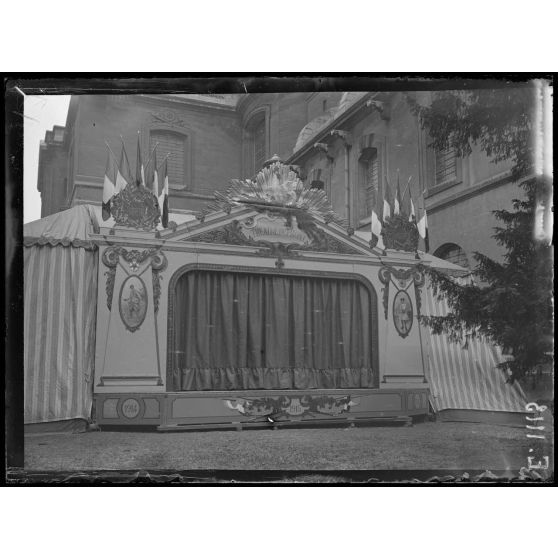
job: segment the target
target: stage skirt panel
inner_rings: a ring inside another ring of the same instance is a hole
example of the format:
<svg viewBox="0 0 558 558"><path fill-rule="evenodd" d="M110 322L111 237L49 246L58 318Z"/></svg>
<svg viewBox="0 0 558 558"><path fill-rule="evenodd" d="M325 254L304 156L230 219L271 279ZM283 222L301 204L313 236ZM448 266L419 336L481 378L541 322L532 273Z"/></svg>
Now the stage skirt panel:
<svg viewBox="0 0 558 558"><path fill-rule="evenodd" d="M282 389L377 387L377 317L375 293L356 280L195 270L187 273L178 280L175 292L170 352L172 365L169 371L169 383L175 390Z"/></svg>
<svg viewBox="0 0 558 558"><path fill-rule="evenodd" d="M232 390L281 389L333 389L356 388L376 388L376 378L371 368L323 369L263 368L214 368L212 369L184 369L175 371L174 384L179 391L217 390L227 391Z"/></svg>

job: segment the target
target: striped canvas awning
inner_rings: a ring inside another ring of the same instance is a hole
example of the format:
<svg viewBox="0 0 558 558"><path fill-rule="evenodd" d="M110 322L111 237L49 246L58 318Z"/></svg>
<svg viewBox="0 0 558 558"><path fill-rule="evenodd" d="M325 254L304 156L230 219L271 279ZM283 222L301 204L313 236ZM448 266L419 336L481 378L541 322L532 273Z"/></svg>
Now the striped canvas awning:
<svg viewBox="0 0 558 558"><path fill-rule="evenodd" d="M516 381L513 385L506 383L506 373L495 366L505 359L498 347L482 339L469 340L467 348L463 348L460 344L451 342L446 335L432 335L428 328L424 328L429 345L428 356L428 377L431 388L431 403L436 412L448 409L520 412L524 412L526 400L523 391ZM447 301L437 299L430 288L425 290L426 305L424 311L425 315L442 316L448 313Z"/></svg>
<svg viewBox="0 0 558 558"><path fill-rule="evenodd" d="M89 419L91 411L94 366L98 252L87 237L88 230L95 225L91 210L85 206L79 206L24 226L24 420L25 424L78 418Z"/></svg>

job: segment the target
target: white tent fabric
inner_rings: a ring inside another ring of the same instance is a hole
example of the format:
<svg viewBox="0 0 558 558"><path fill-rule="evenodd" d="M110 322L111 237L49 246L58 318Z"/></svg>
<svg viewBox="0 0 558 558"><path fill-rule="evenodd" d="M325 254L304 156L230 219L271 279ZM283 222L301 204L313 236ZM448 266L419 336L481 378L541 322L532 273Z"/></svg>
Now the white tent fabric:
<svg viewBox="0 0 558 558"><path fill-rule="evenodd" d="M89 206L78 206L24 226L24 420L25 424L79 418L90 419L94 367L98 256L97 248L88 238L88 231L97 226L95 215Z"/></svg>
<svg viewBox="0 0 558 558"><path fill-rule="evenodd" d="M435 412L451 409L493 411L524 412L526 400L523 392L517 382L513 384L506 383L506 374L495 366L505 358L498 347L482 339L469 340L467 348L452 342L444 334L438 335L430 334L429 329L423 328L429 341L428 360L429 358L428 377L431 388L431 402ZM442 316L448 314L448 305L446 301L436 299L431 288L426 290L426 302L425 315Z"/></svg>

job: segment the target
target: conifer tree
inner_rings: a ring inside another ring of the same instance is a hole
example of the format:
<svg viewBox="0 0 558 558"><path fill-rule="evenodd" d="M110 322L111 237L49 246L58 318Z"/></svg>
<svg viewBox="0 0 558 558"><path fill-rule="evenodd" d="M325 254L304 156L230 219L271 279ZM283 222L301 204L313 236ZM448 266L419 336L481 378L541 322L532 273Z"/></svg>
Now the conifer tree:
<svg viewBox="0 0 558 558"><path fill-rule="evenodd" d="M445 317L424 316L422 320L434 334L446 333L452 341L467 343L468 338L482 336L499 345L510 356L498 366L509 373L508 381L512 382L529 376L533 377L552 364L553 336L552 292L552 250L550 238L536 234L535 218L551 204L551 183L542 176L534 176L533 159L534 144L533 137L536 99L533 87L515 87L495 90L451 91L435 93L430 106L423 106L410 96L406 97L410 106L431 138L431 146L436 149L454 148L458 156L470 155L474 144L479 145L494 163L507 160L512 162L511 179L518 184L518 198L512 201L513 210L496 210L492 212L499 222L493 236L506 251L502 262L496 261L479 252L475 252L476 266L473 271L474 282L467 285L460 284L451 277L439 271L427 269L435 294L447 298L450 311Z"/></svg>

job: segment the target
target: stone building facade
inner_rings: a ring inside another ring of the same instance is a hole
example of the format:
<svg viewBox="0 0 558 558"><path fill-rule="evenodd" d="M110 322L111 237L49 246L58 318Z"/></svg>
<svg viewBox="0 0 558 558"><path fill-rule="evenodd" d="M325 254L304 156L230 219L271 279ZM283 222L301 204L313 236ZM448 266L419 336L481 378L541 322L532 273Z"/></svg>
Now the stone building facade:
<svg viewBox="0 0 558 558"><path fill-rule="evenodd" d="M72 97L65 128L57 126L47 133L40 149L38 186L42 199L42 217L81 203L100 204L106 159L106 141L118 158L122 136L133 172L135 165L137 137L139 131L144 158L157 146L158 162L169 153L170 210L178 222L205 207L213 198L213 192L227 189L230 178L251 178L267 159L275 154L289 163L299 165L306 183L325 190L335 210L361 236L370 236L371 189L389 186L394 190L398 175L402 191L407 187L417 207L423 194L428 216L431 253L465 266L474 265L472 254L478 250L498 260L502 250L491 237L496 222L491 210L511 207L511 201L520 192L510 180L510 163L493 164L477 149L467 158L458 158L451 152L437 153L428 146L430 140L409 108L406 95L412 95L422 103L428 103L430 92L298 92L236 95L85 95Z"/></svg>

